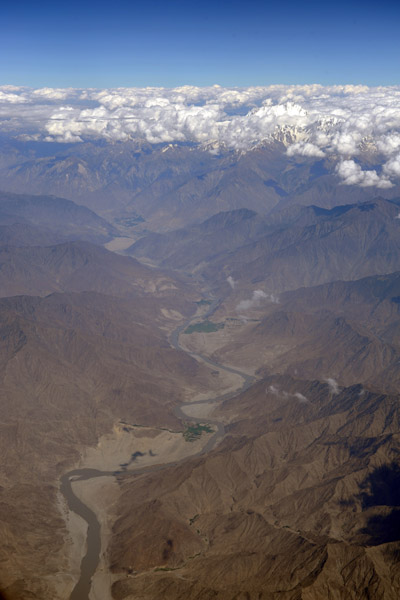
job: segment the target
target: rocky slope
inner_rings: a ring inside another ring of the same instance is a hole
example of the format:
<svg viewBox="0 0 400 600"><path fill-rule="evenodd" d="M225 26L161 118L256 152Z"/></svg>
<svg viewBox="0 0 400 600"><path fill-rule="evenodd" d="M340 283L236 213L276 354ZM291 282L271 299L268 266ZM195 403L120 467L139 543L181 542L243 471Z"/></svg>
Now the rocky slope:
<svg viewBox="0 0 400 600"><path fill-rule="evenodd" d="M152 231L166 231L201 222L216 213L246 207L262 214L294 204L322 205L327 208L340 204L365 201L376 196L376 187L339 186L340 181L334 170L336 161L311 157L287 157L285 144L276 139L245 152L187 144L150 144L138 141L119 142L106 144L91 142L79 144L33 144L25 146L9 140L0 153L0 176L3 188L18 193L51 194L71 199L89 207L109 220L114 219L116 224L136 229L138 220L146 220L145 227ZM381 190L386 198L394 198L400 195L397 187Z"/></svg>
<svg viewBox="0 0 400 600"><path fill-rule="evenodd" d="M100 436L112 430L113 425L120 421L182 430L182 425L172 412L172 408L191 395L218 387L218 380L208 368L170 346L165 335L172 324L162 311L164 304L162 299L145 301L143 297L124 299L91 292L76 294L54 294L44 297L19 296L0 300L1 453L4 459L0 471L0 491L2 511L1 536L4 541L1 549L0 588L11 599L60 597L53 586L58 572L68 571L64 550L69 540L57 499L60 474L75 464L84 448L96 445Z"/></svg>
<svg viewBox="0 0 400 600"><path fill-rule="evenodd" d="M102 244L119 234L117 230L109 223L88 208L81 206L70 200L53 196L25 195L0 192L0 242L15 245L39 245L60 242L70 240L79 240Z"/></svg>
<svg viewBox="0 0 400 600"><path fill-rule="evenodd" d="M274 215L273 217L262 217L245 210L219 214L198 226L161 236L153 235L138 241L128 250L131 254L141 257L145 256L165 266L194 270L207 280L226 287L226 278L230 277L241 286L259 285L265 292L274 293L341 279L354 279L373 274L392 272L400 268L399 237L400 224L398 203L377 198L373 202L340 206L329 210L314 206Z"/></svg>
<svg viewBox="0 0 400 600"><path fill-rule="evenodd" d="M230 419L229 436L220 447L208 456L187 462L182 466L123 482L119 511L121 515L115 525L111 556L114 571L119 577L113 588L113 598L193 598L319 600L329 597L339 600L395 599L400 592L397 556L400 536L396 525L399 515L397 454L399 450L399 409L396 397L373 394L358 386L334 390L329 384L272 376L260 382L243 396L224 403L219 416Z"/></svg>
<svg viewBox="0 0 400 600"><path fill-rule="evenodd" d="M191 351L207 353L223 363L241 367L250 372L271 373L288 373L309 378L324 378L333 377L348 385L362 382L378 389L393 393L400 390L399 369L400 360L399 331L399 272L388 275L380 275L347 282L339 281L283 293L273 301L268 296L249 299L238 304L227 297L213 318L216 323L223 324L223 328L206 335L195 332L185 337L185 344Z"/></svg>
<svg viewBox="0 0 400 600"><path fill-rule="evenodd" d="M164 296L167 304L178 309L182 309L182 295L179 291L183 284L169 275L141 265L137 260L112 253L101 247L83 242L70 242L52 246L24 247L4 246L0 248L0 296L8 296L20 294L45 295L57 291L93 291L120 296L126 296L137 293L146 293L150 296ZM188 289L188 299L190 294Z"/></svg>

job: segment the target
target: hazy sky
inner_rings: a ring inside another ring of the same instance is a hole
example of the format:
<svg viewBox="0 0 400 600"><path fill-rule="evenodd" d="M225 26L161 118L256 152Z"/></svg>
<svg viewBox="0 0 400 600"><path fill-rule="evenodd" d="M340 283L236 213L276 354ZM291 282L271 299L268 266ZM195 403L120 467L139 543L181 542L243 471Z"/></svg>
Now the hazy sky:
<svg viewBox="0 0 400 600"><path fill-rule="evenodd" d="M175 86L184 84L242 86L276 83L363 83L369 85L387 85L399 83L400 61L400 3L384 1L378 2L300 2L222 1L216 5L208 0L200 2L159 1L155 0L100 2L28 2L24 1L1 8L0 51L0 84L40 86L106 87L117 86Z"/></svg>

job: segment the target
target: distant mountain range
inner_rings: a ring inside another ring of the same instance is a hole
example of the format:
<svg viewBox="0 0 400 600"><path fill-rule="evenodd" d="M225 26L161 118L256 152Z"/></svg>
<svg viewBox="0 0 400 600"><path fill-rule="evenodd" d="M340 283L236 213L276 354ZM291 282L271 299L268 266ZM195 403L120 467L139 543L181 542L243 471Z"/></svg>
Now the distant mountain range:
<svg viewBox="0 0 400 600"><path fill-rule="evenodd" d="M132 256L149 258L159 265L195 271L206 279L227 287L226 279L230 277L237 283L236 288L258 285L266 292L275 293L341 279L351 280L378 273L389 273L400 269L400 201L390 201L379 198L365 203L338 206L329 210L314 206L302 207L265 217L245 209L216 215L200 225L164 234L153 234L141 239L127 250Z"/></svg>
<svg viewBox="0 0 400 600"><path fill-rule="evenodd" d="M313 204L327 208L338 205L368 200L376 196L376 188L342 185L334 169L336 161L312 157L287 157L285 144L277 139L246 152L202 147L189 144L167 144L151 145L144 142L61 144L6 144L0 157L0 179L3 189L19 193L30 193L61 196L87 206L114 224L127 230L165 231L200 222L219 212L247 208L264 215L294 204L309 205ZM400 197L399 185L392 188L379 190L385 198ZM366 161L366 168L370 168L368 155L359 159Z"/></svg>

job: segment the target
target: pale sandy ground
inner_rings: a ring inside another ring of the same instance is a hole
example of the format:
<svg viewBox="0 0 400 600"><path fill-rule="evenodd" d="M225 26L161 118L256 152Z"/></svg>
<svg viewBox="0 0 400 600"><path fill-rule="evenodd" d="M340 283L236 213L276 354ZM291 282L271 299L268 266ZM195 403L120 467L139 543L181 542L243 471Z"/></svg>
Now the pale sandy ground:
<svg viewBox="0 0 400 600"><path fill-rule="evenodd" d="M176 327L177 322L181 321L184 317L183 316L179 311L172 309L165 308L161 308L161 312L163 316L174 321L173 325L173 329L177 328Z"/></svg>
<svg viewBox="0 0 400 600"><path fill-rule="evenodd" d="M116 237L109 242L103 245L108 250L116 253L121 252L133 244L135 240L134 238L126 237Z"/></svg>
<svg viewBox="0 0 400 600"><path fill-rule="evenodd" d="M140 452L144 454L129 465L128 470L140 468L147 466L177 461L199 452L206 443L209 436L204 434L196 441L188 443L184 439L182 433L176 433L166 430L160 430L143 427L136 427L121 423L115 423L112 432L101 437L96 447L86 449L79 464L78 468L92 468L104 471L120 470L121 464L129 462L133 453ZM124 427L130 430L125 432Z"/></svg>
<svg viewBox="0 0 400 600"><path fill-rule="evenodd" d="M137 458L129 467L129 471L147 466L179 461L200 451L207 442L211 434L203 434L196 442L186 442L182 434L150 428L131 426L116 422L112 432L101 437L97 446L86 450L77 468L92 468L102 470L120 470L120 464L128 462L134 452L141 452L145 455ZM111 600L111 586L113 582L113 576L110 571L106 552L112 532L112 527L117 517L116 508L120 490L115 478L110 475L86 480L72 482L72 489L81 500L94 511L100 523L102 548L99 566L92 581L89 600ZM76 515L67 511L64 502L63 511L71 540L68 540L68 554L71 565L69 572L61 575L57 587L60 592L60 597L68 597L80 574L80 562L86 550L86 523Z"/></svg>
<svg viewBox="0 0 400 600"><path fill-rule="evenodd" d="M199 418L203 418L205 419L211 416L212 413L216 406L216 403L209 403L193 404L189 406L185 406L181 409L183 413L189 417Z"/></svg>

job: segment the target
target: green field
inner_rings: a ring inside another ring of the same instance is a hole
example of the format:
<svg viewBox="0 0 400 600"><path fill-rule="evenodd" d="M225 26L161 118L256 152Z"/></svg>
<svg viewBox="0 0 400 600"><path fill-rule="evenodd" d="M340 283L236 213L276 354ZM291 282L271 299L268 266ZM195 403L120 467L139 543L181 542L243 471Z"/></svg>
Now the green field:
<svg viewBox="0 0 400 600"><path fill-rule="evenodd" d="M199 437L200 438L203 432L207 433L211 433L214 431L209 425L197 424L192 424L194 425L189 425L183 433L183 438L184 436L185 441L190 442L196 441Z"/></svg>
<svg viewBox="0 0 400 600"><path fill-rule="evenodd" d="M224 328L224 323L214 323L208 320L202 322L191 325L184 331L185 334L189 334L197 332L204 333L208 333L215 332L219 330Z"/></svg>

